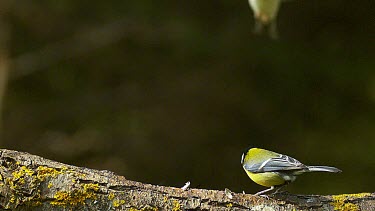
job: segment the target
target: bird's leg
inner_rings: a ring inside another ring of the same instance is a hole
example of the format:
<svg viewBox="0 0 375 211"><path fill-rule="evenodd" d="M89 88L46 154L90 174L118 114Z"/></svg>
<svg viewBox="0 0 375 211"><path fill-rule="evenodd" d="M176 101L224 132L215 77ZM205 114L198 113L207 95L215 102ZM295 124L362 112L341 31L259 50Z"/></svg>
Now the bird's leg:
<svg viewBox="0 0 375 211"><path fill-rule="evenodd" d="M277 187L275 191L276 192L274 192L270 195L276 195L274 194L286 192L287 191L279 191L284 187L286 186L290 183L284 183L286 184Z"/></svg>
<svg viewBox="0 0 375 211"><path fill-rule="evenodd" d="M255 194L253 195L260 195L273 190L275 187L273 186L269 187L271 188L258 192Z"/></svg>
<svg viewBox="0 0 375 211"><path fill-rule="evenodd" d="M268 28L268 32L269 36L273 39L278 39L278 33L277 24L275 20L274 20L269 24Z"/></svg>
<svg viewBox="0 0 375 211"><path fill-rule="evenodd" d="M253 30L254 34L262 34L264 26L262 22L259 20L255 19L254 28Z"/></svg>
<svg viewBox="0 0 375 211"><path fill-rule="evenodd" d="M283 185L277 188L276 189L274 193L272 195L279 193L279 191L286 185ZM283 190L282 192L284 192Z"/></svg>

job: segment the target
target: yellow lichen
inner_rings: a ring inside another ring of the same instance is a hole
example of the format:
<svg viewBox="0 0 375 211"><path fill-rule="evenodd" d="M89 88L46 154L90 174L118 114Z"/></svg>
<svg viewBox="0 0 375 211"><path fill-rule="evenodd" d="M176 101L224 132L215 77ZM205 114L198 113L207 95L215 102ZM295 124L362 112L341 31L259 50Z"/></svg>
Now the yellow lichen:
<svg viewBox="0 0 375 211"><path fill-rule="evenodd" d="M19 184L21 185L25 184L25 179L23 178L19 178L18 181Z"/></svg>
<svg viewBox="0 0 375 211"><path fill-rule="evenodd" d="M25 204L28 206L37 207L35 206L40 206L44 203L41 202L42 198L41 200L40 190L37 191L39 192L32 197L29 197L25 199Z"/></svg>
<svg viewBox="0 0 375 211"><path fill-rule="evenodd" d="M85 204L85 200L89 198L91 198L90 197L84 194L78 193L80 192L75 192L71 193L63 191L59 191L61 192L57 192L54 196L55 201L50 202L51 205L57 205L64 206L68 205L75 206L81 204Z"/></svg>
<svg viewBox="0 0 375 211"><path fill-rule="evenodd" d="M83 185L84 191L90 191L88 190L98 191L99 189L99 185L98 184L88 183L90 184L85 184Z"/></svg>
<svg viewBox="0 0 375 211"><path fill-rule="evenodd" d="M25 175L32 176L32 175L34 172L33 170L29 169L25 166L21 166L21 167L18 171L14 171L12 174L14 179L18 179L25 176Z"/></svg>
<svg viewBox="0 0 375 211"><path fill-rule="evenodd" d="M21 166L19 169L11 173L13 177L9 178L6 178L5 183L8 184L11 189L16 190L20 188L19 185L24 185L26 182L25 178L30 177L34 174L34 171L30 169L29 169L25 166Z"/></svg>
<svg viewBox="0 0 375 211"><path fill-rule="evenodd" d="M41 181L45 181L45 179L51 177L51 178L55 178L60 174L62 174L62 171L59 171L54 168L43 166L39 166L37 169L37 178Z"/></svg>
<svg viewBox="0 0 375 211"><path fill-rule="evenodd" d="M68 172L67 167L58 168L54 168L45 166L40 166L35 170L27 168L26 166L20 166L12 173L12 177L4 178L4 183L9 185L10 188L17 191L23 187L26 183L31 183L27 186L31 188L40 185L40 183L49 179L58 177L58 175ZM97 184L87 183L89 184L79 184L80 187L71 191L59 191L54 194L53 199L50 203L52 205L70 206L74 206L84 204L89 199L94 200L98 198L95 192L99 191L99 185ZM40 194L38 194L33 196L20 198L16 195L10 195L8 199L10 203L14 204L21 200L27 204L31 206L39 206L43 204L40 200ZM48 188L52 188L54 183L50 182L47 185ZM0 174L0 180L3 180L2 176Z"/></svg>
<svg viewBox="0 0 375 211"><path fill-rule="evenodd" d="M168 200L167 196L164 196L163 200L164 198L163 202L164 201L165 204Z"/></svg>
<svg viewBox="0 0 375 211"><path fill-rule="evenodd" d="M6 184L9 184L9 187L12 189L14 189L14 185L13 181L9 178L6 178L5 181Z"/></svg>
<svg viewBox="0 0 375 211"><path fill-rule="evenodd" d="M230 208L234 205L232 203L228 203L226 206L228 208Z"/></svg>
<svg viewBox="0 0 375 211"><path fill-rule="evenodd" d="M370 193L361 193L357 194L348 194L336 195L331 198L333 198L333 202L330 204L334 206L334 210L339 211L358 211L360 210L359 206L348 201L349 200L353 200L353 199L365 197L371 195Z"/></svg>
<svg viewBox="0 0 375 211"><path fill-rule="evenodd" d="M60 191L62 192L57 192L54 197L54 199L58 200L59 201L65 200L65 199L69 198L69 194L70 193L66 192Z"/></svg>
<svg viewBox="0 0 375 211"><path fill-rule="evenodd" d="M15 196L13 195L12 195L9 201L10 203L14 203L16 200Z"/></svg>
<svg viewBox="0 0 375 211"><path fill-rule="evenodd" d="M181 206L179 202L180 201L174 200L173 201L173 206L172 211L180 211L181 210Z"/></svg>
<svg viewBox="0 0 375 211"><path fill-rule="evenodd" d="M96 193L94 192L99 190L99 185L97 184L82 184L81 189L72 191L73 192L61 191L57 192L54 196L54 201L50 202L51 205L59 206L68 206L66 205L75 206L85 204L86 199L96 199L97 197Z"/></svg>
<svg viewBox="0 0 375 211"><path fill-rule="evenodd" d="M141 209L141 211L158 211L158 208L156 207L146 206L146 207Z"/></svg>
<svg viewBox="0 0 375 211"><path fill-rule="evenodd" d="M114 199L112 203L115 208L116 208L124 204L125 204L125 200L121 200L115 199L115 201Z"/></svg>
<svg viewBox="0 0 375 211"><path fill-rule="evenodd" d="M109 201L110 200L114 199L115 196L114 193L110 193L108 196Z"/></svg>

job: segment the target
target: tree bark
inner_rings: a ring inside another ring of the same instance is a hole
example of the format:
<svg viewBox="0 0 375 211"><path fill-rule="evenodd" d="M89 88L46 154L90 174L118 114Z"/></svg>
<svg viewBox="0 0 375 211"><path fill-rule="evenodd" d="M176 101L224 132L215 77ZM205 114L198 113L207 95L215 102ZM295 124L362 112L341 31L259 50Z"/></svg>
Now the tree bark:
<svg viewBox="0 0 375 211"><path fill-rule="evenodd" d="M0 149L0 209L5 210L175 210L298 210L375 210L375 193L348 194L332 196L302 195L280 194L267 198L246 194L215 190L191 189L184 190L180 188L151 185L128 180L109 171L102 171L68 165L23 152Z"/></svg>

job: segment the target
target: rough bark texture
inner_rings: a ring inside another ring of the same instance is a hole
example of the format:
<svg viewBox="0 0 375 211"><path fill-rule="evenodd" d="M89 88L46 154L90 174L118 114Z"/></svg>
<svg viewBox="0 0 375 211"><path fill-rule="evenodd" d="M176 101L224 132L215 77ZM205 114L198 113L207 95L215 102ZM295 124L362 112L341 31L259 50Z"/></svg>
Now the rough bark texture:
<svg viewBox="0 0 375 211"><path fill-rule="evenodd" d="M331 196L322 196L300 195L280 194L268 199L247 194L213 190L193 189L183 190L179 188L159 186L130 181L109 171L101 171L67 165L26 153L3 149L0 153L0 210L7 210L176 210L297 210L375 210L375 193L350 194Z"/></svg>

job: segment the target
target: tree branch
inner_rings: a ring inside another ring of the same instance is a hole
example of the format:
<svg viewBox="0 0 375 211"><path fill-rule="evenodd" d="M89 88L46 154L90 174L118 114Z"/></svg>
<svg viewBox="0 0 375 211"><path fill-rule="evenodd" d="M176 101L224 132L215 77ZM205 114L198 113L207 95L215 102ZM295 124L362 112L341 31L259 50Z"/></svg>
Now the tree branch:
<svg viewBox="0 0 375 211"><path fill-rule="evenodd" d="M180 188L151 185L128 180L109 171L101 171L68 165L46 159L26 153L3 149L0 152L0 208L15 210L295 210L375 210L375 193L325 196L280 194L268 199L248 194L234 193L227 191L192 189L183 190Z"/></svg>

